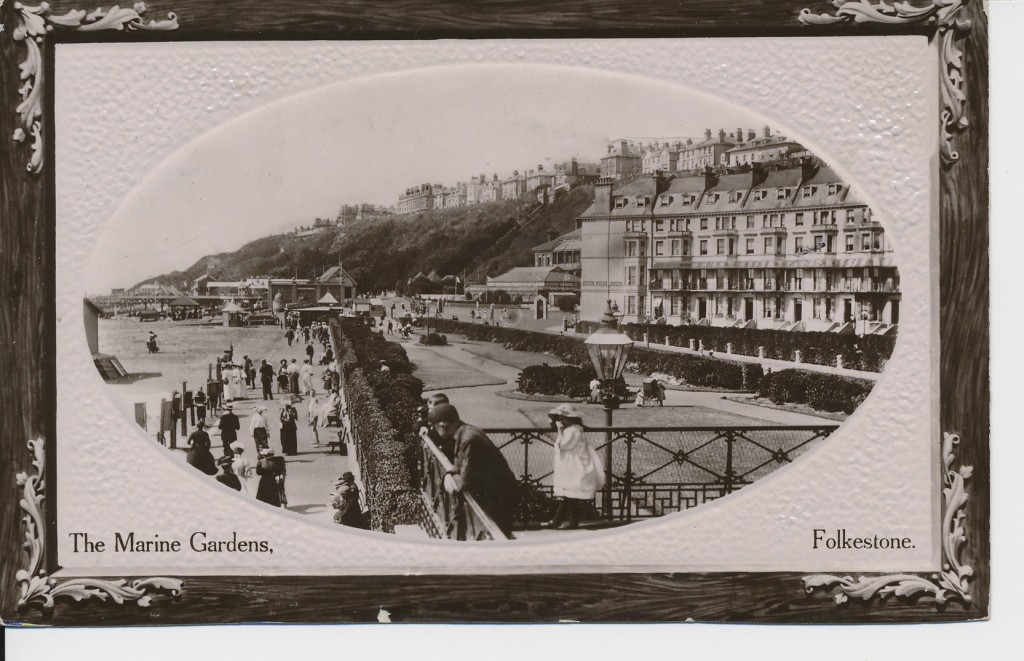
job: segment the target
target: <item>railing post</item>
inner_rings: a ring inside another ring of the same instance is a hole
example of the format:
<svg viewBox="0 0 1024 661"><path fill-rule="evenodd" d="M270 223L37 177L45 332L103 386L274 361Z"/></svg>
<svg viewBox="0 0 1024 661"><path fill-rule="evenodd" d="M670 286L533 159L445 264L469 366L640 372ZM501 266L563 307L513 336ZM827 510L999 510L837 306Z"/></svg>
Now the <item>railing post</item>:
<svg viewBox="0 0 1024 661"><path fill-rule="evenodd" d="M524 461L522 482L523 496L529 487L530 477L529 454L529 448L532 440L531 436L527 434L522 437L522 441L524 448ZM529 523L530 513L526 497L520 497L519 506L521 510L523 523L524 526Z"/></svg>
<svg viewBox="0 0 1024 661"><path fill-rule="evenodd" d="M605 433L605 483L603 497L603 516L607 519L612 519L612 432L611 427L613 423L613 410L611 406L606 404L604 408L606 432Z"/></svg>
<svg viewBox="0 0 1024 661"><path fill-rule="evenodd" d="M733 466L733 454L734 432L730 430L726 432L725 442L726 440L726 466L724 478L725 493L728 494L732 493L734 488L735 472Z"/></svg>
<svg viewBox="0 0 1024 661"><path fill-rule="evenodd" d="M631 495L633 479L632 466L632 447L635 441L632 433L627 433L625 438L626 448L626 463L624 477L624 485L623 500L625 505L626 521L631 523L632 515L632 508L633 504Z"/></svg>

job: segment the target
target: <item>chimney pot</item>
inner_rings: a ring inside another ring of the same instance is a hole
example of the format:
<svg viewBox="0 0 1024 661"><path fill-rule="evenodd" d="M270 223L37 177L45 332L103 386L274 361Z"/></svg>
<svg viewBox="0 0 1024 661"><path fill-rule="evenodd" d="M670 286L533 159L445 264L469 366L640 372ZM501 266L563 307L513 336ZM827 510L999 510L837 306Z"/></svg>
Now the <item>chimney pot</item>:
<svg viewBox="0 0 1024 661"><path fill-rule="evenodd" d="M766 124L763 128L764 136L766 138L770 138L771 136L771 131L769 126L767 125Z"/></svg>
<svg viewBox="0 0 1024 661"><path fill-rule="evenodd" d="M754 140L756 137L756 132L752 129L748 129L748 133L747 138L748 141Z"/></svg>
<svg viewBox="0 0 1024 661"><path fill-rule="evenodd" d="M705 139L709 140L712 136L712 132L710 128L705 129Z"/></svg>

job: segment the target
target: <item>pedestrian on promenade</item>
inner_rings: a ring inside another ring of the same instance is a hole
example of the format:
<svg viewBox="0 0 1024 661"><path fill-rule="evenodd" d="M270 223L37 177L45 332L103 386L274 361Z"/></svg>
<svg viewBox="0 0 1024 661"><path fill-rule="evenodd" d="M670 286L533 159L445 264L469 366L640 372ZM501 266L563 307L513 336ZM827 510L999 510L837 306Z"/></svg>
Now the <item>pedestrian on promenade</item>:
<svg viewBox="0 0 1024 661"><path fill-rule="evenodd" d="M239 478L240 488L241 492L247 495L251 495L249 487L249 481L253 473L253 468L249 462L244 458L244 448L240 443L236 442L230 446L234 454L234 459L232 463L232 469Z"/></svg>
<svg viewBox="0 0 1024 661"><path fill-rule="evenodd" d="M247 355L243 355L243 366L245 383L248 388L252 388L255 387L254 379L255 371L253 366L253 362Z"/></svg>
<svg viewBox="0 0 1024 661"><path fill-rule="evenodd" d="M250 419L250 433L258 450L269 446L269 433L266 415L266 406L259 405L255 407L252 415Z"/></svg>
<svg viewBox="0 0 1024 661"><path fill-rule="evenodd" d="M285 337L289 346L292 346L295 336L295 332L290 326L285 333Z"/></svg>
<svg viewBox="0 0 1024 661"><path fill-rule="evenodd" d="M283 455L293 456L297 454L297 425L298 413L290 401L285 402L279 416L281 424L280 438Z"/></svg>
<svg viewBox="0 0 1024 661"><path fill-rule="evenodd" d="M470 493L506 536L511 536L511 529L519 498L518 482L501 452L479 428L462 422L456 408L449 404L437 404L428 415L428 420L441 437L453 440L456 448L454 465L444 479L445 489L450 493L461 492Z"/></svg>
<svg viewBox="0 0 1024 661"><path fill-rule="evenodd" d="M241 365L233 365L230 375L232 385L234 394L234 399L245 399L243 388L243 371Z"/></svg>
<svg viewBox="0 0 1024 661"><path fill-rule="evenodd" d="M301 330L303 338L303 342L307 344L309 343L310 335L310 330L309 326L304 326Z"/></svg>
<svg viewBox="0 0 1024 661"><path fill-rule="evenodd" d="M289 377L288 364L286 359L281 359L277 374L278 388L278 393L289 393L289 384L290 380Z"/></svg>
<svg viewBox="0 0 1024 661"><path fill-rule="evenodd" d="M274 369L267 363L266 359L262 359L259 371L262 389L262 396L263 400L269 400L273 399L272 388L272 384L274 377Z"/></svg>
<svg viewBox="0 0 1024 661"><path fill-rule="evenodd" d="M282 457L277 457L273 451L268 448L261 451L259 460L256 467L256 472L260 477L256 494L256 499L276 507L287 506L287 501L284 491L286 472L285 462Z"/></svg>
<svg viewBox="0 0 1024 661"><path fill-rule="evenodd" d="M315 390L313 382L313 368L310 360L306 359L300 369L300 388L303 395L315 395Z"/></svg>
<svg viewBox="0 0 1024 661"><path fill-rule="evenodd" d="M337 510L334 516L334 521L340 525L362 529L369 529L369 517L362 512L362 501L360 491L351 472L346 471L335 483L337 491L332 501L332 507Z"/></svg>
<svg viewBox="0 0 1024 661"><path fill-rule="evenodd" d="M240 428L239 418L233 413L233 405L229 403L225 405L225 412L220 419L218 425L221 434L221 438L225 455L229 455L233 454L229 446L237 440L237 433Z"/></svg>
<svg viewBox="0 0 1024 661"><path fill-rule="evenodd" d="M222 473L218 474L215 479L219 482L237 491L242 491L241 483L238 476L234 472L232 466L233 461L231 456L224 456L217 459L216 462L222 469Z"/></svg>
<svg viewBox="0 0 1024 661"><path fill-rule="evenodd" d="M209 435L205 430L205 423L201 421L197 424L197 428L189 437L187 443L187 463L208 475L215 475L218 473L214 458L210 450L211 446L211 440Z"/></svg>
<svg viewBox="0 0 1024 661"><path fill-rule="evenodd" d="M308 342L305 349L305 353L307 354L307 358L312 362L315 351L313 344L310 342Z"/></svg>
<svg viewBox="0 0 1024 661"><path fill-rule="evenodd" d="M320 448L318 428L321 423L321 415L322 409L316 397L310 397L307 409L308 422L313 434L312 448Z"/></svg>
<svg viewBox="0 0 1024 661"><path fill-rule="evenodd" d="M582 427L582 416L571 404L562 404L548 413L557 431L553 455L553 493L559 500L553 519L545 524L546 528L569 529L579 528L581 504L587 500L593 500L597 492L604 486L605 478L603 464L596 450L588 441Z"/></svg>
<svg viewBox="0 0 1024 661"><path fill-rule="evenodd" d="M292 359L288 367L288 371L290 391L291 395L300 395L300 369L295 359Z"/></svg>
<svg viewBox="0 0 1024 661"><path fill-rule="evenodd" d="M195 413L198 419L205 422L207 410L207 397L201 386L193 397L193 403L195 407Z"/></svg>

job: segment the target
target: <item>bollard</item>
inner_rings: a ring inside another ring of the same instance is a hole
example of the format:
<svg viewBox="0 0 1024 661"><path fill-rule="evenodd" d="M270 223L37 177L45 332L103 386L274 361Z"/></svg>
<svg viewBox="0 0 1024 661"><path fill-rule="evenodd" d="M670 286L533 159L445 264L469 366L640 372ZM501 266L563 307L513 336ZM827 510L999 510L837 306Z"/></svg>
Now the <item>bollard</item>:
<svg viewBox="0 0 1024 661"><path fill-rule="evenodd" d="M798 364L802 362L801 350L795 350L795 357L794 362Z"/></svg>

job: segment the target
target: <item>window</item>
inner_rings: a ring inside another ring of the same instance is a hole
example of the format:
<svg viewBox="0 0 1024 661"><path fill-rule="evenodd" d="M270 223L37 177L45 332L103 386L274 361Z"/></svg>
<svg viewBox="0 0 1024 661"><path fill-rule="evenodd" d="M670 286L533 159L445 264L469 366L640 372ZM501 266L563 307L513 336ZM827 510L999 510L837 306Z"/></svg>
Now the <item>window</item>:
<svg viewBox="0 0 1024 661"><path fill-rule="evenodd" d="M658 219L654 221L655 226L654 228L655 232L664 232L664 219Z"/></svg>
<svg viewBox="0 0 1024 661"><path fill-rule="evenodd" d="M817 186L805 186L802 191L802 195L804 198L808 198L815 194L817 189Z"/></svg>
<svg viewBox="0 0 1024 661"><path fill-rule="evenodd" d="M754 254L754 238L746 238L746 254Z"/></svg>
<svg viewBox="0 0 1024 661"><path fill-rule="evenodd" d="M747 215L746 218L746 228L748 229L752 229L755 227L754 220L754 216L752 215Z"/></svg>
<svg viewBox="0 0 1024 661"><path fill-rule="evenodd" d="M869 251L871 248L871 233L866 233L862 235L862 244L861 251Z"/></svg>
<svg viewBox="0 0 1024 661"><path fill-rule="evenodd" d="M701 240L699 246L699 255L707 255L708 245L708 240Z"/></svg>
<svg viewBox="0 0 1024 661"><path fill-rule="evenodd" d="M776 200L783 200L787 198L788 194L788 189L784 188L779 188L776 192Z"/></svg>
<svg viewBox="0 0 1024 661"><path fill-rule="evenodd" d="M703 230L707 230L708 228L708 218L701 218L700 221L700 229Z"/></svg>
<svg viewBox="0 0 1024 661"><path fill-rule="evenodd" d="M725 239L717 239L716 246L716 254L721 255L725 254Z"/></svg>
<svg viewBox="0 0 1024 661"><path fill-rule="evenodd" d="M681 240L676 239L671 240L670 249L672 256L677 256L681 255Z"/></svg>
<svg viewBox="0 0 1024 661"><path fill-rule="evenodd" d="M794 252L798 254L803 252L803 237L798 236L794 238Z"/></svg>
<svg viewBox="0 0 1024 661"><path fill-rule="evenodd" d="M822 235L815 235L813 238L814 245L813 246L816 251L824 249L826 245L824 239Z"/></svg>
<svg viewBox="0 0 1024 661"><path fill-rule="evenodd" d="M742 196L742 193L738 191L731 191L729 195L729 203L735 203L739 202Z"/></svg>
<svg viewBox="0 0 1024 661"><path fill-rule="evenodd" d="M626 204L626 199L624 198L617 198L615 202L615 208L624 208Z"/></svg>
<svg viewBox="0 0 1024 661"><path fill-rule="evenodd" d="M682 204L687 206L692 204L694 195L687 194L682 197Z"/></svg>
<svg viewBox="0 0 1024 661"><path fill-rule="evenodd" d="M880 233L875 233L877 234L873 234L873 250L878 251L882 251L882 238Z"/></svg>
<svg viewBox="0 0 1024 661"><path fill-rule="evenodd" d="M631 286L637 284L637 266L627 266L626 269L626 284Z"/></svg>
<svg viewBox="0 0 1024 661"><path fill-rule="evenodd" d="M764 254L769 255L774 253L774 237L764 237Z"/></svg>
<svg viewBox="0 0 1024 661"><path fill-rule="evenodd" d="M769 226L773 228L779 226L779 214L771 214L770 219Z"/></svg>
<svg viewBox="0 0 1024 661"><path fill-rule="evenodd" d="M690 240L684 238L683 243L683 255L688 256L690 255Z"/></svg>
<svg viewBox="0 0 1024 661"><path fill-rule="evenodd" d="M804 214L801 212L797 212L795 215L795 226L804 226Z"/></svg>
<svg viewBox="0 0 1024 661"><path fill-rule="evenodd" d="M626 256L631 257L635 257L637 254L637 241L626 241Z"/></svg>
<svg viewBox="0 0 1024 661"><path fill-rule="evenodd" d="M812 305L812 318L816 320L821 318L821 298L814 298Z"/></svg>
<svg viewBox="0 0 1024 661"><path fill-rule="evenodd" d="M660 205L663 206L667 206L671 204L672 198L672 196L664 195L663 194L660 198Z"/></svg>
<svg viewBox="0 0 1024 661"><path fill-rule="evenodd" d="M753 201L760 201L764 199L767 193L767 191L763 189L759 189L754 191L753 196Z"/></svg>
<svg viewBox="0 0 1024 661"><path fill-rule="evenodd" d="M660 240L655 241L654 248L654 256L664 256L664 241Z"/></svg>
<svg viewBox="0 0 1024 661"><path fill-rule="evenodd" d="M637 301L636 296L626 296L626 314L633 315L637 314Z"/></svg>
<svg viewBox="0 0 1024 661"><path fill-rule="evenodd" d="M686 231L690 231L690 220L688 217L685 221L685 229Z"/></svg>
<svg viewBox="0 0 1024 661"><path fill-rule="evenodd" d="M854 252L854 244L855 238L853 234L847 234L846 239L846 246L845 248L846 252Z"/></svg>
<svg viewBox="0 0 1024 661"><path fill-rule="evenodd" d="M650 199L646 196L636 196L636 207L646 207Z"/></svg>
<svg viewBox="0 0 1024 661"><path fill-rule="evenodd" d="M709 195L709 200L708 200L710 204L716 204L720 198L720 194L718 193L713 193Z"/></svg>
<svg viewBox="0 0 1024 661"><path fill-rule="evenodd" d="M646 241L640 241L638 246L639 250L639 256L642 257L646 256L647 245Z"/></svg>
<svg viewBox="0 0 1024 661"><path fill-rule="evenodd" d="M670 296L670 314L677 317L680 313L680 296Z"/></svg>
<svg viewBox="0 0 1024 661"><path fill-rule="evenodd" d="M829 184L827 191L828 195L836 195L842 190L842 186L839 184Z"/></svg>

